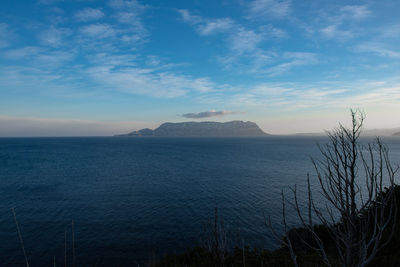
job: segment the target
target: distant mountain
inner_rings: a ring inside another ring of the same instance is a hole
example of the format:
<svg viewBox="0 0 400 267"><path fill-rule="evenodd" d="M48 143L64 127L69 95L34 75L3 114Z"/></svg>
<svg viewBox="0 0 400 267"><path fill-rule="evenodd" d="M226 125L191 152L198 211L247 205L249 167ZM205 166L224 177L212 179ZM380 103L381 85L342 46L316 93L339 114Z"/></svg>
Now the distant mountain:
<svg viewBox="0 0 400 267"><path fill-rule="evenodd" d="M400 136L400 132L397 132L392 135L394 136Z"/></svg>
<svg viewBox="0 0 400 267"><path fill-rule="evenodd" d="M126 134L118 135L116 136L131 137L260 137L269 135L261 130L256 123L248 121L247 122L241 121L233 121L224 123L216 122L196 122L164 123L154 130L148 129L148 128Z"/></svg>

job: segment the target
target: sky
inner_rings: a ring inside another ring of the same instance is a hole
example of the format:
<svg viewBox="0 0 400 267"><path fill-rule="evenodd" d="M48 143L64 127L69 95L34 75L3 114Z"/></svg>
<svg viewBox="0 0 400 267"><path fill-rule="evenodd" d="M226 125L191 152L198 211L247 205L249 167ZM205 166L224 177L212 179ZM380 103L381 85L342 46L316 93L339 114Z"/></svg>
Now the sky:
<svg viewBox="0 0 400 267"><path fill-rule="evenodd" d="M197 121L221 121L242 120L255 122L266 132L274 134L286 134L302 132L319 132L336 126L338 122L348 122L350 108L358 108L366 112L365 128L400 128L400 1L394 0L365 1L287 0L200 0L187 1L123 0L96 1L92 0L1 0L0 5L0 136L63 136L110 135L128 132L146 127L154 128L164 122Z"/></svg>

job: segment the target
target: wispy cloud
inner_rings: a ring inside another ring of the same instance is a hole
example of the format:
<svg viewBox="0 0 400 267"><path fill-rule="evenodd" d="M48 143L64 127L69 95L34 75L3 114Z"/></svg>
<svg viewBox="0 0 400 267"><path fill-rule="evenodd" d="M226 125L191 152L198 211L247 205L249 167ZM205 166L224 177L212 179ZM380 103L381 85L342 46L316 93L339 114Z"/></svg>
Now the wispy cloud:
<svg viewBox="0 0 400 267"><path fill-rule="evenodd" d="M231 56L217 58L219 61L230 70L234 66L243 72L245 72L268 77L274 77L289 73L295 68L305 66L313 65L319 63L319 56L317 53L305 52L285 52L281 53L269 51L265 51L261 49L256 49L246 57L249 59L248 65L239 63L235 64L238 60L238 55L234 54Z"/></svg>
<svg viewBox="0 0 400 267"><path fill-rule="evenodd" d="M287 37L287 33L283 30L273 26L272 24L264 25L256 29L247 28L230 18L215 18L213 19L191 14L188 10L178 10L183 21L191 25L195 28L199 35L204 36L215 34L222 34L227 41L230 50L236 53L238 52L241 54L247 51L252 51L264 40Z"/></svg>
<svg viewBox="0 0 400 267"><path fill-rule="evenodd" d="M228 18L221 18L213 19L207 18L197 15L192 15L188 10L184 10L180 9L182 10L177 10L181 17L183 21L195 27L197 32L201 35L204 36L210 35L218 33L223 33L227 32L236 27L236 23L232 19Z"/></svg>
<svg viewBox="0 0 400 267"><path fill-rule="evenodd" d="M3 48L9 46L10 42L10 41L14 36L13 32L9 29L9 25L5 23L0 23L0 48Z"/></svg>
<svg viewBox="0 0 400 267"><path fill-rule="evenodd" d="M24 48L12 49L8 50L2 55L8 59L31 59L32 56L35 56L41 52L44 51L42 48L34 46L33 46L22 47Z"/></svg>
<svg viewBox="0 0 400 267"><path fill-rule="evenodd" d="M261 19L265 20L277 18L281 18L286 16L290 13L290 9L291 1L289 0L255 0L250 2L248 8L248 18L253 19Z"/></svg>
<svg viewBox="0 0 400 267"><path fill-rule="evenodd" d="M181 16L183 21L190 24L195 25L204 22L204 18L200 16L191 14L191 12L185 9L178 9L177 11Z"/></svg>
<svg viewBox="0 0 400 267"><path fill-rule="evenodd" d="M49 26L51 27L39 33L38 36L39 41L43 44L55 47L65 44L65 38L66 38L72 34L72 30L68 28L58 28L53 26Z"/></svg>
<svg viewBox="0 0 400 267"><path fill-rule="evenodd" d="M267 72L269 76L276 76L285 73L289 71L293 68L299 66L309 65L318 63L318 61L317 54L313 53L301 52L287 52L283 54L283 58L286 62L278 64L278 65L266 69L266 74Z"/></svg>
<svg viewBox="0 0 400 267"><path fill-rule="evenodd" d="M393 25L385 26L384 28L380 29L382 33L382 35L381 36L385 38L400 38L400 24L397 24Z"/></svg>
<svg viewBox="0 0 400 267"><path fill-rule="evenodd" d="M145 41L149 34L148 30L147 30L142 21L141 16L146 9L148 9L148 6L142 4L135 0L112 0L108 3L110 7L112 7L115 13L113 16L115 19L121 23L119 30L120 38L123 42L132 43L136 43L140 41Z"/></svg>
<svg viewBox="0 0 400 267"><path fill-rule="evenodd" d="M257 33L253 30L247 29L241 25L229 18L221 18L213 19L202 17L197 15L193 15L187 10L178 10L183 20L184 21L194 26L199 35L205 36L213 34L222 33L226 33L226 37L229 43L230 49L236 53L240 53L241 54L249 50L254 50L257 46L263 39L263 34Z"/></svg>
<svg viewBox="0 0 400 267"><path fill-rule="evenodd" d="M269 25L264 25L260 27L260 31L263 35L265 38L272 39L280 39L288 37L288 33L284 30L276 27L271 24L267 24Z"/></svg>
<svg viewBox="0 0 400 267"><path fill-rule="evenodd" d="M211 94L198 100L206 103L230 105L234 107L246 107L249 109L257 109L261 108L265 111L296 112L311 110L315 112L317 110L341 110L348 109L352 107L362 107L366 109L387 108L392 107L398 110L398 103L400 100L400 83L395 81L393 82L371 81L362 80L352 82L351 84L329 83L304 84L300 83L266 83L257 85L245 91L243 90L228 96L215 94Z"/></svg>
<svg viewBox="0 0 400 267"><path fill-rule="evenodd" d="M343 7L342 6L341 10L343 18L358 19L363 19L369 16L371 13L367 5L348 5Z"/></svg>
<svg viewBox="0 0 400 267"><path fill-rule="evenodd" d="M349 23L358 22L367 18L372 14L372 12L367 5L346 5L341 7L337 5L333 7L328 11L323 9L321 15L320 20L338 24L342 24L346 22Z"/></svg>
<svg viewBox="0 0 400 267"><path fill-rule="evenodd" d="M323 23L324 21L326 26L320 27L319 32L324 38L331 39L343 42L355 37L357 33L357 28L354 27L354 23L358 22L369 17L372 12L369 9L367 5L347 5L342 7L336 12L332 15L331 13L322 12L320 19Z"/></svg>
<svg viewBox="0 0 400 267"><path fill-rule="evenodd" d="M221 98L217 96L214 100L215 105L225 103L236 106L257 107L263 107L270 110L285 110L285 111L306 109L314 106L315 108L320 107L333 100L346 94L349 90L342 88L339 89L320 85L306 85L299 83L264 83L253 86L244 92L243 91L233 94L228 97L223 97Z"/></svg>
<svg viewBox="0 0 400 267"><path fill-rule="evenodd" d="M112 7L112 8L124 10L135 11L137 12L142 10L146 8L146 6L142 4L135 0L110 0L108 3L108 5Z"/></svg>
<svg viewBox="0 0 400 267"><path fill-rule="evenodd" d="M79 21L89 21L96 20L100 19L104 17L104 14L102 10L98 8L97 9L93 8L85 8L81 10L80 10L75 13L75 18Z"/></svg>
<svg viewBox="0 0 400 267"><path fill-rule="evenodd" d="M21 48L10 50L5 51L3 55L4 58L15 61L14 63L19 62L23 62L25 67L29 66L35 68L46 69L46 71L51 70L55 71L54 68L63 66L65 64L73 60L75 56L75 54L73 50L68 51L48 49L46 48L34 46L29 46Z"/></svg>
<svg viewBox="0 0 400 267"><path fill-rule="evenodd" d="M56 67L61 67L65 66L65 64L71 61L75 58L75 54L74 51L50 51L43 53L39 54L34 57L34 63L38 66L45 67L43 68L50 69Z"/></svg>
<svg viewBox="0 0 400 267"><path fill-rule="evenodd" d="M231 45L231 49L235 52L241 54L247 51L253 51L259 44L262 40L262 36L261 35L256 33L252 30L248 30L243 27L240 27L237 31L230 36Z"/></svg>
<svg viewBox="0 0 400 267"><path fill-rule="evenodd" d="M109 5L117 12L116 17L121 23L129 24L133 25L143 27L140 16L148 7L139 3L139 2L134 0L130 1L118 0L114 0L109 2Z"/></svg>
<svg viewBox="0 0 400 267"><path fill-rule="evenodd" d="M353 37L354 35L354 33L350 30L341 30L339 29L339 25L333 24L320 29L320 33L321 33L323 37L330 39L342 40L347 40Z"/></svg>
<svg viewBox="0 0 400 267"><path fill-rule="evenodd" d="M193 15L187 10L178 10L183 20L194 27L198 33L202 36L213 34L222 33L228 48L226 55L216 55L216 60L222 65L224 69L231 71L235 71L264 75L266 74L271 77L281 75L289 71L295 67L309 65L318 63L317 55L315 53L297 52L279 52L262 49L262 45L269 40L280 39L288 37L286 31L277 28L271 24L264 25L255 29L251 29L244 26L229 18L210 19L197 15ZM283 2L278 3L283 5L288 4L290 2ZM266 4L265 2L256 3L257 5ZM277 6L278 2L274 2Z"/></svg>
<svg viewBox="0 0 400 267"><path fill-rule="evenodd" d="M75 71L68 70L64 71L59 69L60 65L53 65L53 63L44 62L36 63L35 59L35 63L31 63L36 67L24 66L13 66L0 68L0 88L9 88L27 95L34 94L38 96L54 97L63 99L68 98L86 98L93 97L95 89L87 83L85 83L85 88L82 87L82 77L78 75L77 76ZM89 95L87 91L93 91L89 93Z"/></svg>
<svg viewBox="0 0 400 267"><path fill-rule="evenodd" d="M137 59L135 55L116 55L99 53L88 58L89 66L80 65L65 67L68 62L74 59L76 54L59 51L50 51L36 47L25 47L27 48L7 51L4 56L11 60L29 62L26 67L14 67L0 68L0 86L25 90L40 90L44 92L70 90L84 91L80 82L84 81L86 90L106 91L110 92L117 91L128 94L143 95L160 98L175 98L190 94L202 94L225 89L220 85L216 84L206 77L193 77L189 75L179 74L169 71L173 66L160 62L155 66L147 68L141 66L144 59Z"/></svg>
<svg viewBox="0 0 400 267"><path fill-rule="evenodd" d="M199 35L204 36L215 34L224 34L224 38L227 45L229 54L225 55L219 55L217 58L218 62L222 63L224 67L226 66L230 66L241 58L250 56L255 53L260 54L257 49L261 42L266 38L269 33L275 37L284 35L283 32L280 32L271 25L267 27L267 32L264 28L260 29L264 32L257 32L251 29L248 29L229 18L224 18L210 19L197 15L193 15L187 10L178 10L182 18L182 20L191 25L195 28Z"/></svg>
<svg viewBox="0 0 400 267"><path fill-rule="evenodd" d="M121 68L114 68L110 66L97 66L89 69L85 72L101 86L105 86L111 89L118 90L126 93L135 94L147 95L155 97L172 98L182 96L190 92L207 92L214 91L216 86L207 78L193 78L189 76L175 74L167 72L159 72L153 69L143 69L131 67Z"/></svg>
<svg viewBox="0 0 400 267"><path fill-rule="evenodd" d="M219 111L211 110L209 111L202 112L196 113L187 113L182 115L182 117L193 119L199 119L212 117L217 116L223 116L228 115L237 114L237 112L235 112L227 110Z"/></svg>
<svg viewBox="0 0 400 267"><path fill-rule="evenodd" d="M225 32L233 27L234 27L234 21L229 18L224 18L220 19L217 19L208 21L204 24L199 26L198 29L200 35L209 35L222 32Z"/></svg>
<svg viewBox="0 0 400 267"><path fill-rule="evenodd" d="M359 44L355 49L355 51L360 52L366 52L373 53L380 56L385 57L396 59L400 58L400 51L387 48L382 43L372 42L366 42Z"/></svg>
<svg viewBox="0 0 400 267"><path fill-rule="evenodd" d="M98 39L111 38L115 36L115 31L111 25L107 24L90 24L92 25L88 25L81 27L80 31L83 35L85 37L95 38Z"/></svg>

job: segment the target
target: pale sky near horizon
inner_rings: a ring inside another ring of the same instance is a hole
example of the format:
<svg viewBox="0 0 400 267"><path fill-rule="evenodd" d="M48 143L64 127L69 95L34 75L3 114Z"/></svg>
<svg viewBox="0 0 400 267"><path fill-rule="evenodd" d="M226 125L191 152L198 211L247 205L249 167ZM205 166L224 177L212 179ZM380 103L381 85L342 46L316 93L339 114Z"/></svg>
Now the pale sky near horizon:
<svg viewBox="0 0 400 267"><path fill-rule="evenodd" d="M400 128L400 0L337 1L263 0L201 1L109 0L105 1L85 0L1 0L0 5L0 136L60 136L107 135L127 132L146 127L154 128L165 121L224 121L237 120L254 121L266 132L276 134L303 132L319 132L349 120L349 108L360 108L367 114L366 128Z"/></svg>

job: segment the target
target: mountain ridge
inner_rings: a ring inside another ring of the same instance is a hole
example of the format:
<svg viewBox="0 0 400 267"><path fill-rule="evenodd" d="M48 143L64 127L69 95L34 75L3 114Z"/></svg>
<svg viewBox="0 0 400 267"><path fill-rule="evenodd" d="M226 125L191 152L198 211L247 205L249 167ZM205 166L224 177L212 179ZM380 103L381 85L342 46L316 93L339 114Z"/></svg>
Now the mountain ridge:
<svg viewBox="0 0 400 267"><path fill-rule="evenodd" d="M180 122L176 123L168 122L162 124L157 128L153 130L148 128L146 128L126 134L116 135L122 137L257 137L266 136L270 135L262 131L256 123L248 121L213 122L213 121L196 122L190 121L192 122Z"/></svg>

